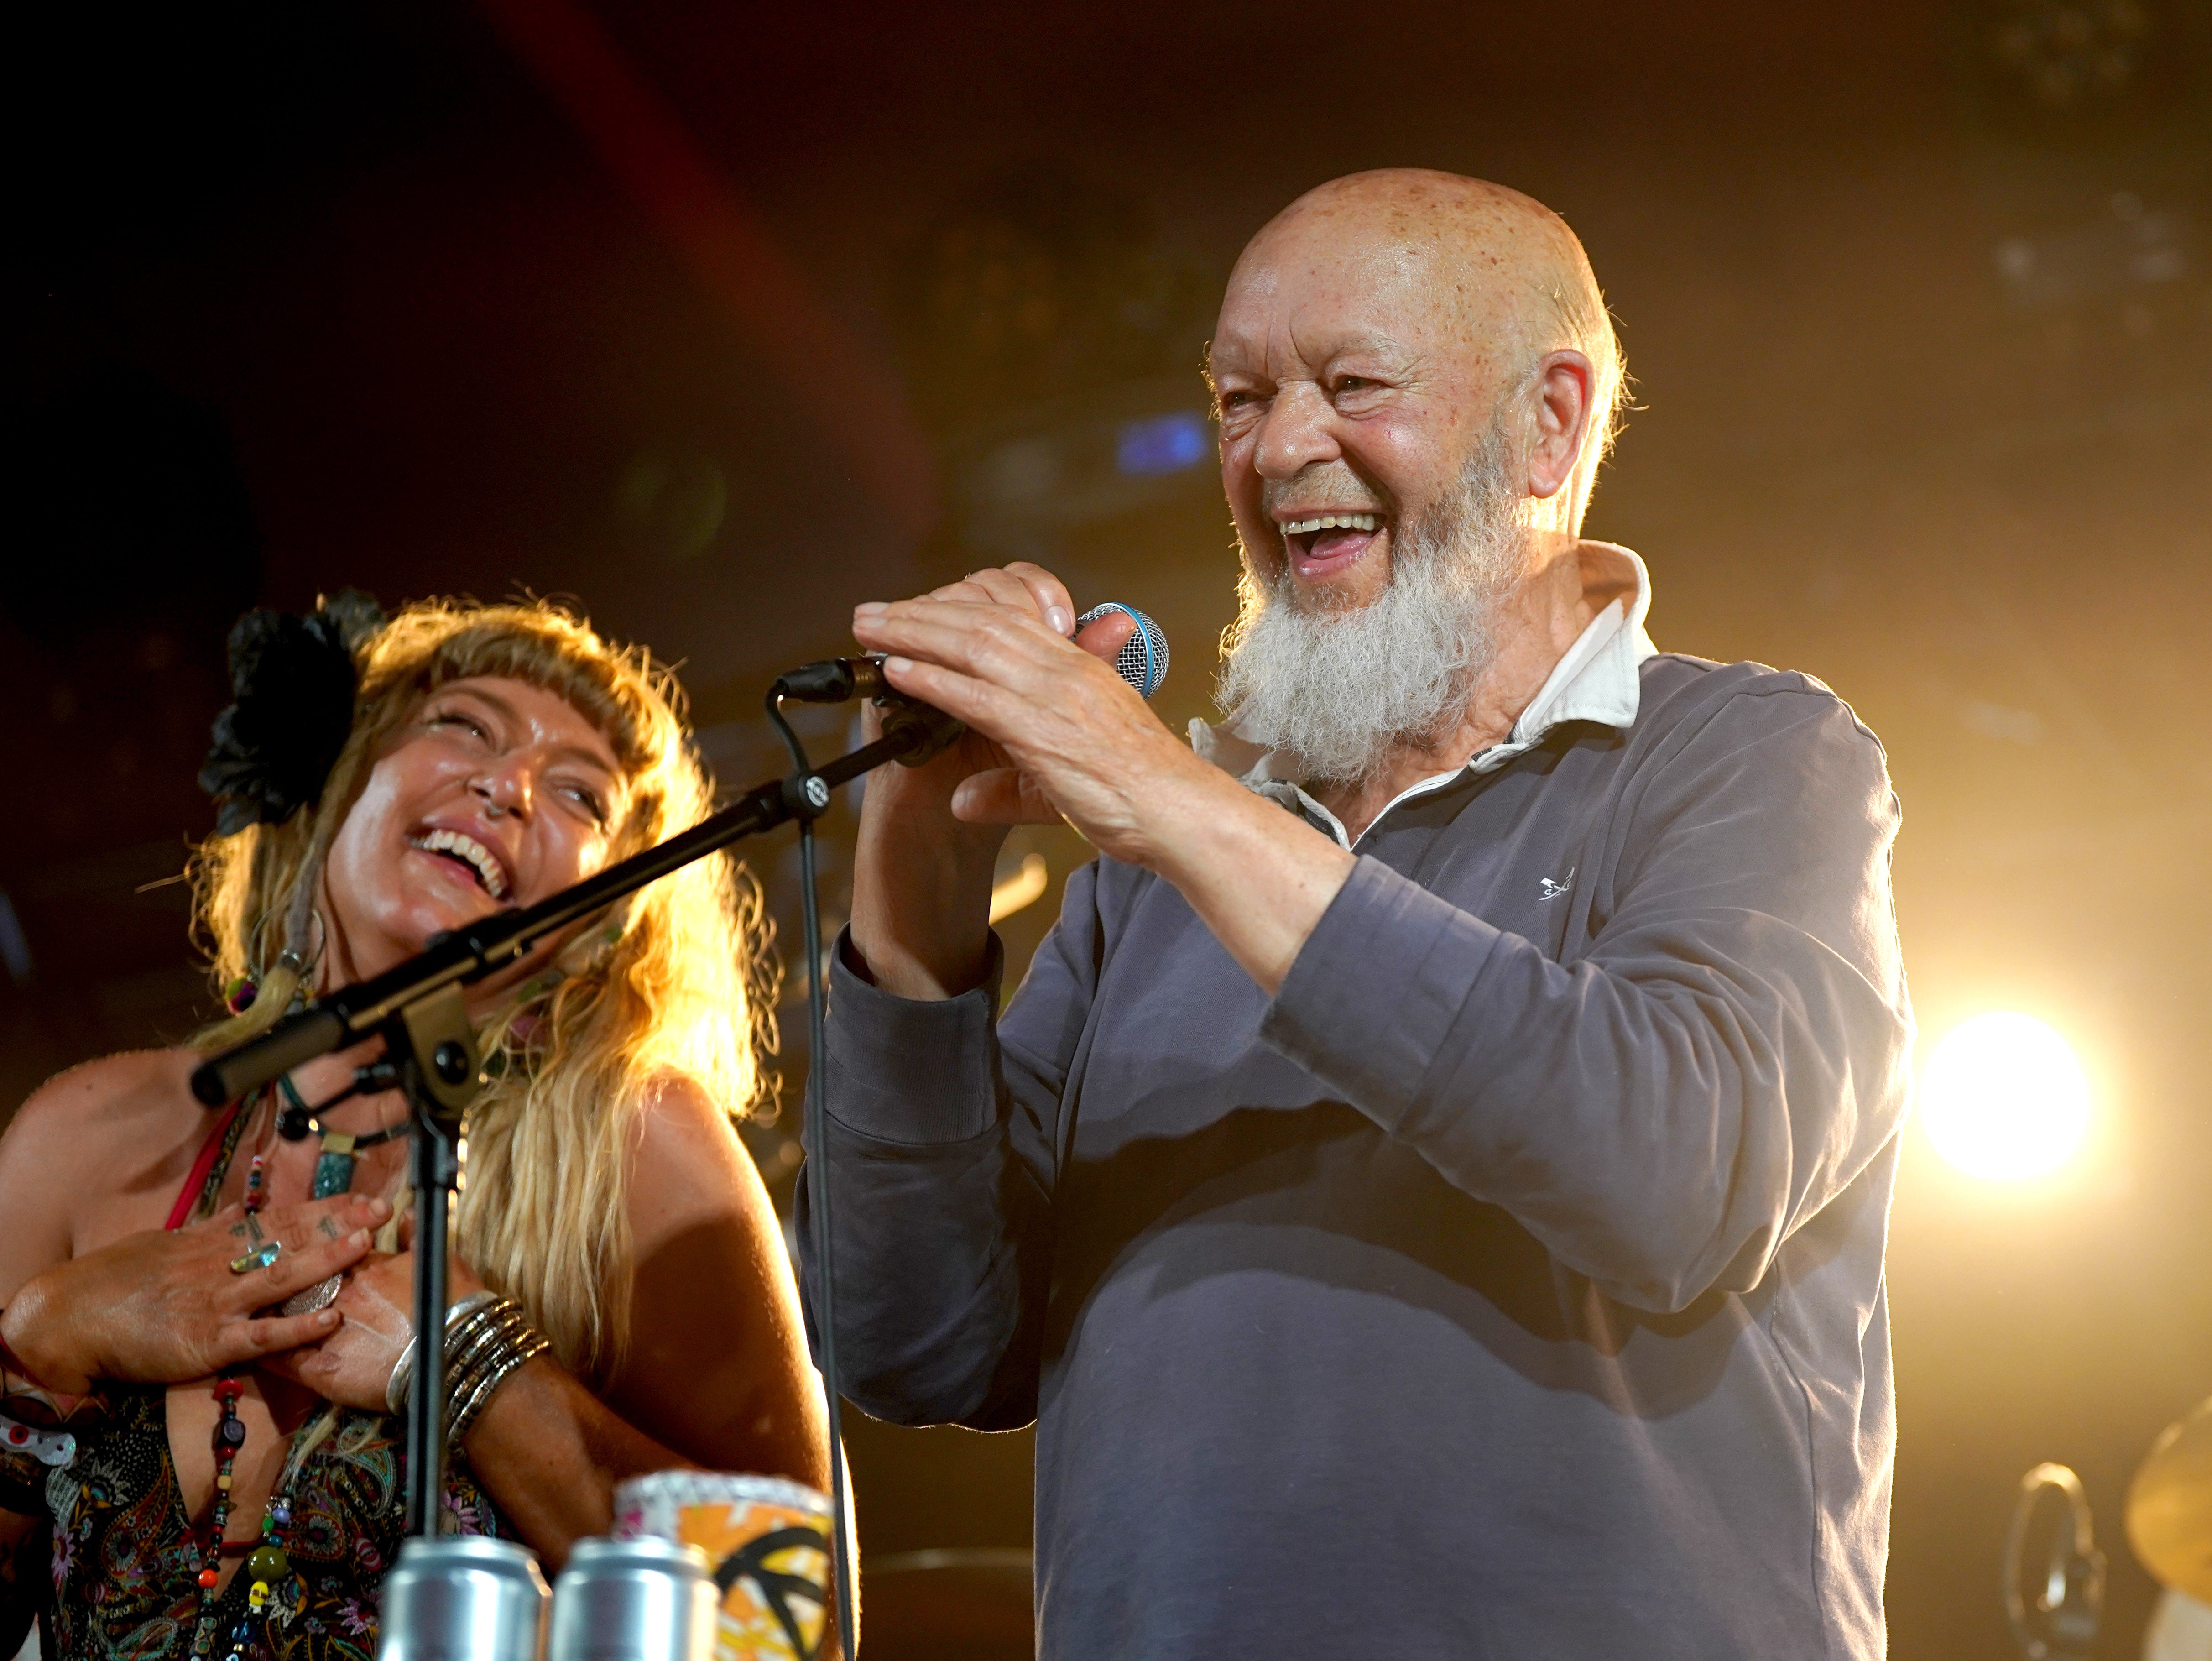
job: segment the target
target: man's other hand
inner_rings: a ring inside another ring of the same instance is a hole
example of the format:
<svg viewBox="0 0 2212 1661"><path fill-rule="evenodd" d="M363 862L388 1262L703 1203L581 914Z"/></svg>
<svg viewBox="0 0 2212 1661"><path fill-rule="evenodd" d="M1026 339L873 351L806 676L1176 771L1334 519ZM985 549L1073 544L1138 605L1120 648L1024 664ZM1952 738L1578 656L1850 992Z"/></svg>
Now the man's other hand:
<svg viewBox="0 0 2212 1661"><path fill-rule="evenodd" d="M857 848L850 937L863 970L886 991L911 999L954 996L978 986L988 971L989 903L994 865L1009 825L1060 819L1061 806L992 724L971 721L960 740L920 766L879 769L867 782ZM856 607L854 633L864 649L897 654L905 666L888 672L895 686L966 720L969 711L939 703L922 684L923 636L973 642L986 634L1023 641L1042 661L1120 681L1106 666L1130 635L1130 620L1116 613L1084 630L1079 647L1072 642L1076 611L1064 584L1037 565L1018 563L977 573L912 600ZM866 709L863 730L871 739L880 732L879 711Z"/></svg>

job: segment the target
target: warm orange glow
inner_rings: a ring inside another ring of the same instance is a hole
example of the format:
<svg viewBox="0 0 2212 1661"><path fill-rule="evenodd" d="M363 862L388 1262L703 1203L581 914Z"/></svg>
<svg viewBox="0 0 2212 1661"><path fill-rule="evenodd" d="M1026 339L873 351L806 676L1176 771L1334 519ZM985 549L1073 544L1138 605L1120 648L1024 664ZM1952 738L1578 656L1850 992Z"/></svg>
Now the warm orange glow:
<svg viewBox="0 0 2212 1661"><path fill-rule="evenodd" d="M994 883L990 900L989 922L994 925L1033 904L1043 895L1050 881L1047 862L1039 854L1029 853L1015 873Z"/></svg>

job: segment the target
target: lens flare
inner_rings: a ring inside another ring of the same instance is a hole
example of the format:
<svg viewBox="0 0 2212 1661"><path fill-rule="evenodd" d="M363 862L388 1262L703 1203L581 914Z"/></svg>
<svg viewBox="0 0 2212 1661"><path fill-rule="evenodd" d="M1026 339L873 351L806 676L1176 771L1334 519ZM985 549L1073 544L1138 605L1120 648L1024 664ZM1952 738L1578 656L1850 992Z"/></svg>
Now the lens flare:
<svg viewBox="0 0 2212 1661"><path fill-rule="evenodd" d="M1954 1029L1936 1045L1922 1074L1920 1104L1923 1123L1937 1150L1950 1163L1971 1175L1991 1180L2017 1180L2044 1174L2063 1164L2078 1148L2088 1126L2090 1106L2087 1081L2066 1041L2049 1025L2026 1014L2000 1011L1973 1017Z"/></svg>

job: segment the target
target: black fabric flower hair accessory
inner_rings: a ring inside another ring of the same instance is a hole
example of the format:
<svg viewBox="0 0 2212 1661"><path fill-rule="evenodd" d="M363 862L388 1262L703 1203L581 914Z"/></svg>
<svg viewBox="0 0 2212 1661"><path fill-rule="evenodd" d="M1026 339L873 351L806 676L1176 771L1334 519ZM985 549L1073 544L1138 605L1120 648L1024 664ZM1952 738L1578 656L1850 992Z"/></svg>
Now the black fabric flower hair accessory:
<svg viewBox="0 0 2212 1661"><path fill-rule="evenodd" d="M351 730L359 679L354 654L383 626L385 617L372 597L349 588L319 601L315 611L302 617L261 608L246 613L232 629L228 644L234 703L219 715L213 727L213 745L198 782L217 801L217 833L232 835L254 824L281 824L303 806L314 806Z"/></svg>

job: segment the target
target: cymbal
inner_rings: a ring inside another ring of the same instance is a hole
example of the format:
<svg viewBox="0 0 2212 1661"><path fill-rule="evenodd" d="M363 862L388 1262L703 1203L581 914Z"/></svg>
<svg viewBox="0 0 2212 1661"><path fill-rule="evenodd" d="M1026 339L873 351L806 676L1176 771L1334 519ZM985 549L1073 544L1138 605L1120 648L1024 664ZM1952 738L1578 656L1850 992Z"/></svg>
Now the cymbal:
<svg viewBox="0 0 2212 1661"><path fill-rule="evenodd" d="M2200 1602L2212 1603L2212 1399L2209 1399L2159 1437L2130 1485L2125 1518L2128 1536L2139 1560L2157 1580Z"/></svg>

